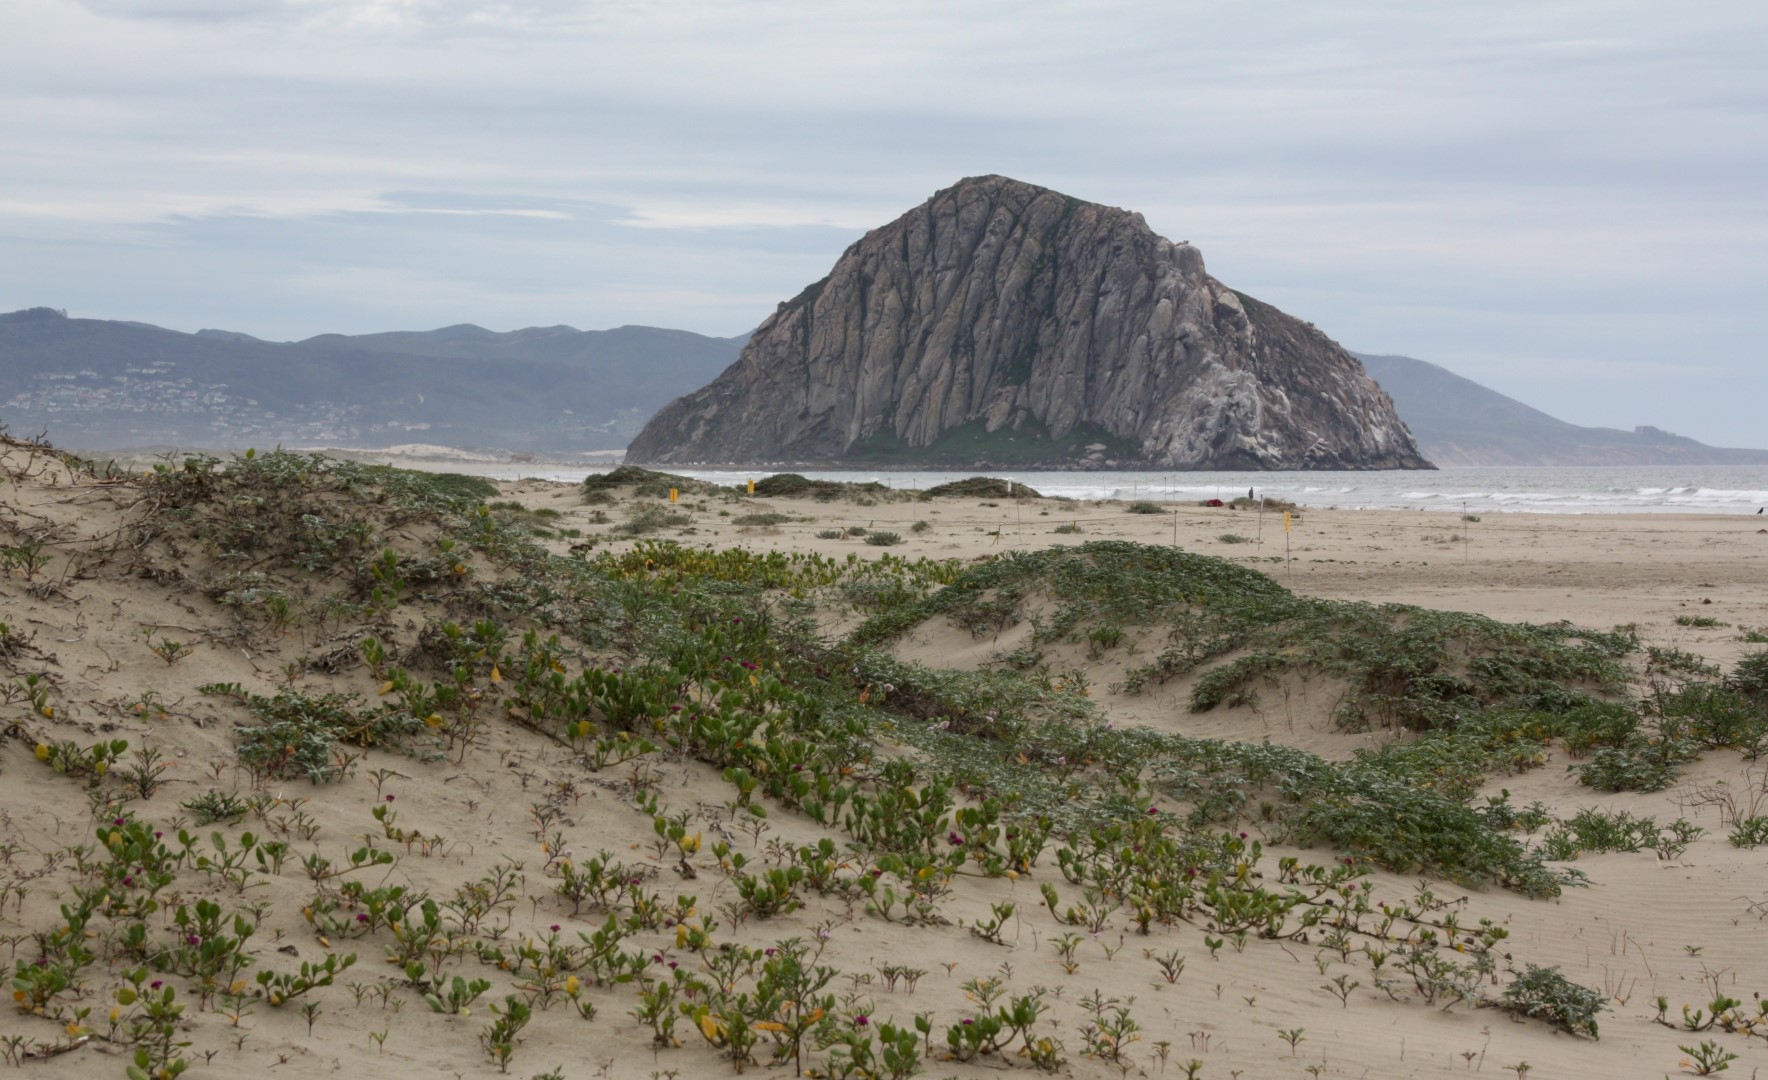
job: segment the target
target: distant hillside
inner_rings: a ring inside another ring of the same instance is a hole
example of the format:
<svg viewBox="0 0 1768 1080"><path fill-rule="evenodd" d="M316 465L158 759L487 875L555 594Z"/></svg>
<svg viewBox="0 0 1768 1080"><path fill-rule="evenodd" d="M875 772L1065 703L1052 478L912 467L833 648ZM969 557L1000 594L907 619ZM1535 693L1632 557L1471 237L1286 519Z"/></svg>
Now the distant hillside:
<svg viewBox="0 0 1768 1080"><path fill-rule="evenodd" d="M1768 450L1716 448L1645 425L1632 431L1578 426L1558 419L1433 364L1408 357L1353 353L1390 397L1415 438L1422 453L1439 466L1480 465L1566 466L1768 464Z"/></svg>
<svg viewBox="0 0 1768 1080"><path fill-rule="evenodd" d="M320 336L293 343L273 343L231 331L203 330L193 335L134 322L71 318L53 309L36 308L0 316L0 421L21 435L44 431L59 444L95 448L169 444L227 447L273 443L375 446L414 442L531 450L621 449L659 407L683 390L710 380L735 359L745 338L713 338L685 331L632 326L597 332L559 326L500 333L465 324L432 331Z"/></svg>

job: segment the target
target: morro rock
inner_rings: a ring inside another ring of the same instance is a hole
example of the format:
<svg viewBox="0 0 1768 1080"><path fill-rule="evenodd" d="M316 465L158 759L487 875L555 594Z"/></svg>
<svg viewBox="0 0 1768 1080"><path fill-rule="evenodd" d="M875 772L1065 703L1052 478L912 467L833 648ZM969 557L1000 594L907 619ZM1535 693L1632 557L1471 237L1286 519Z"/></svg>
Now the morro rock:
<svg viewBox="0 0 1768 1080"><path fill-rule="evenodd" d="M1310 325L1226 287L1206 273L1198 249L1157 236L1139 214L1082 201L1001 176L966 179L849 247L828 276L783 305L757 329L736 362L712 383L663 407L628 448L628 461L660 464L1089 467L1200 469L1430 469L1387 396L1344 349Z"/></svg>

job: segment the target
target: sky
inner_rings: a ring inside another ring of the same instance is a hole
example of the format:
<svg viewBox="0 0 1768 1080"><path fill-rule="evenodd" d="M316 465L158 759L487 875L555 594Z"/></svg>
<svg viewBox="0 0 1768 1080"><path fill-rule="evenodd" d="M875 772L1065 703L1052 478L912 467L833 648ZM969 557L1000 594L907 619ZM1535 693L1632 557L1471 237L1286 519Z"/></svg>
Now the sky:
<svg viewBox="0 0 1768 1080"><path fill-rule="evenodd" d="M847 245L964 176L998 173L1142 213L1157 233L1196 244L1219 280L1313 322L1350 349L1424 358L1574 423L1620 427L1649 423L1717 445L1768 446L1768 20L1768 3L1488 0L1479 3L953 0L172 0L0 0L0 311L38 305L189 330L213 326L275 339L473 323L489 327L658 325L724 336L743 333L829 268Z"/></svg>

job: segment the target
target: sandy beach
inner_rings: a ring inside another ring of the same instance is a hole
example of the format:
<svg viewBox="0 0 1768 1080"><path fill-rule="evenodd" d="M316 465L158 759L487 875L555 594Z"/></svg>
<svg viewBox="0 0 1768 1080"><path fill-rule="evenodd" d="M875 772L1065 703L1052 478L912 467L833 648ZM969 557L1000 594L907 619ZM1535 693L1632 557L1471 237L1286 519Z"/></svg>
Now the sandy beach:
<svg viewBox="0 0 1768 1080"><path fill-rule="evenodd" d="M533 1014L505 1061L508 1075L623 1078L731 1075L722 1020L694 1014L719 956L794 941L824 967L843 1037L928 1022L918 1075L968 1077L1037 1070L1044 1037L1054 1072L1081 1077L1653 1077L1694 1071L1680 1047L1712 1042L1742 1075L1768 1054L1747 1023L1768 983L1768 952L1756 947L1768 893L1763 849L1733 846L1718 794L1768 815L1768 769L1727 748L1700 752L1663 791L1601 793L1566 771L1586 759L1550 739L1541 762L1486 777L1476 803L1501 792L1562 822L1591 807L1699 827L1688 840L1555 861L1589 879L1553 898L1362 864L1372 902L1415 911L1404 936L1331 944L1327 926L1236 940L1201 921L1158 921L1143 935L1129 907L1066 923L1040 890L1082 901L1049 852L1036 865L997 873L981 858L951 874L932 918L882 918L852 889L796 887L796 909L760 914L722 850L745 856L750 873L793 865L791 849L835 839L837 878L886 874L842 832L774 800L765 819L744 815L719 764L669 749L599 766L580 744L541 731L515 692L517 641L538 623L501 594L524 574L495 544L444 545L452 525L300 479L374 534L351 563L304 571L271 539L237 556L199 530L211 488L82 475L45 452L10 444L0 519L11 561L1 585L8 692L0 814L0 930L21 970L9 1055L45 1077L121 1076L150 1021L116 994L134 968L177 989L188 1076L486 1076L500 1073L488 1027L525 995ZM1214 557L1265 574L1298 596L1477 613L1500 621L1635 630L1641 643L1732 669L1768 628L1768 532L1755 517L1454 515L1313 509L1283 514L1187 505L1131 514L1124 503L969 497L737 498L688 489L677 502L618 490L589 505L576 484L504 482L493 498L561 559L596 559L646 543L983 565L990 556L1116 539ZM1345 691L1328 678L1277 680L1253 701L1192 713L1196 673L1130 693L1127 673L1162 648L1159 630L1127 625L1121 646L1055 642L1043 652L1048 670L1078 672L1088 701L1113 728L1295 748L1335 763L1412 733L1342 730L1333 717ZM345 762L321 784L284 769L297 747L248 767L235 729L263 721L246 699L352 693L364 710L406 693L359 648L369 610L401 666L426 685L459 684L469 700L405 744L337 747ZM625 949L657 960L636 979L575 973L588 937L632 908L571 898L560 875L601 852L670 914L630 933ZM958 671L1000 670L1035 634L1028 619L985 632L932 618L887 645L894 662ZM1495 1006L1503 988L1528 965L1550 966L1605 998L1597 1040ZM238 934L182 927L174 913L202 899L249 924L235 983L201 993L201 958L130 945L120 936L132 920L168 949ZM1369 956L1404 951L1432 927L1454 962L1490 954L1475 997L1429 1000ZM192 839L153 898L101 870L119 822L140 822L166 844L183 827ZM63 963L63 907L103 881L111 899L75 929L95 955L68 989L42 995L26 969ZM1040 1002L1032 1036L964 1061L946 1037L1022 994ZM1253 800L1225 832L1265 840L1258 880L1278 889L1280 858L1334 867L1344 852L1277 839ZM428 949L408 945L422 909L389 926L373 903L399 886L436 898L446 930ZM502 667L470 649L443 663L434 624L507 621ZM765 1025L754 1070L858 1071L833 1041L770 1069L780 1030ZM330 984L297 991L257 977L355 955ZM45 748L127 740L115 764L87 772ZM621 664L618 642L566 647L558 672ZM862 624L866 613L819 599L808 613L832 640ZM425 1002L456 975L490 984L462 1011ZM289 845L273 862L225 866L248 832ZM923 744L879 730L878 761L915 756ZM240 813L207 823L187 803L233 795ZM124 779L144 745L167 767L152 783ZM1683 1019L1719 997L1737 999L1726 1025ZM681 517L638 538L615 531L645 512ZM639 994L653 985L674 1017L665 1035ZM369 573L383 547L399 552L399 575ZM227 504L235 526L278 502ZM299 614L278 619L262 595L286 595ZM1507 932L1463 950L1482 920ZM1629 694L1651 691L1638 656ZM1150 787L1155 818L1176 807ZM391 855L351 869L352 851Z"/></svg>

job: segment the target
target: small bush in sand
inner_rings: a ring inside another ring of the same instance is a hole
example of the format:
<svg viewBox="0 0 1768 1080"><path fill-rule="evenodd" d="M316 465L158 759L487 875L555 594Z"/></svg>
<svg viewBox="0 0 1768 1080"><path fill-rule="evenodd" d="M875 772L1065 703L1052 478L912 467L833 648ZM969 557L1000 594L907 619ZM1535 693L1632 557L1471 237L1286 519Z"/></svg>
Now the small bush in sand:
<svg viewBox="0 0 1768 1080"><path fill-rule="evenodd" d="M582 481L581 488L587 503L590 496L598 493L611 494L628 488L634 496L646 498L667 498L672 488L682 495L700 495L729 494L716 485L684 476L623 465L603 474L592 474Z"/></svg>
<svg viewBox="0 0 1768 1080"><path fill-rule="evenodd" d="M1501 999L1503 1007L1517 1014L1546 1021L1569 1033L1597 1037L1597 1017L1608 1005L1602 993L1570 981L1562 975L1557 967L1543 968L1529 963L1522 975L1506 989Z"/></svg>
<svg viewBox="0 0 1768 1080"><path fill-rule="evenodd" d="M666 528L681 528L692 524L692 517L684 513L668 511L658 506L650 506L633 510L627 521L615 527L612 531L620 534L637 536L659 531Z"/></svg>
<svg viewBox="0 0 1768 1080"><path fill-rule="evenodd" d="M1078 523L1070 523L1059 525L1052 530L1052 533L1070 535L1083 533L1084 531Z"/></svg>
<svg viewBox="0 0 1768 1080"><path fill-rule="evenodd" d="M791 515L775 512L756 512L732 517L732 524L740 526L774 526L792 521Z"/></svg>
<svg viewBox="0 0 1768 1080"><path fill-rule="evenodd" d="M824 529L816 532L815 535L818 539L833 540L837 540L844 539L847 534L844 530L838 529Z"/></svg>
<svg viewBox="0 0 1768 1080"><path fill-rule="evenodd" d="M869 545L876 546L893 546L903 542L900 534L890 531L878 531L867 536L864 542Z"/></svg>
<svg viewBox="0 0 1768 1080"><path fill-rule="evenodd" d="M1251 542L1251 538L1232 533L1225 533L1217 537L1218 541L1225 544L1242 544Z"/></svg>
<svg viewBox="0 0 1768 1080"><path fill-rule="evenodd" d="M1740 692L1753 698L1760 699L1768 697L1768 652L1757 652L1746 656L1739 660L1735 666L1732 679L1734 684Z"/></svg>
<svg viewBox="0 0 1768 1080"><path fill-rule="evenodd" d="M1768 844L1768 817L1756 816L1739 821L1728 836L1729 842L1735 847L1748 849Z"/></svg>
<svg viewBox="0 0 1768 1080"><path fill-rule="evenodd" d="M1163 507L1153 502L1145 501L1132 502L1126 509L1126 513L1150 515L1163 513Z"/></svg>
<svg viewBox="0 0 1768 1080"><path fill-rule="evenodd" d="M1675 625L1692 628L1712 628L1721 627L1726 625L1716 618L1708 616L1679 615L1674 618Z"/></svg>

